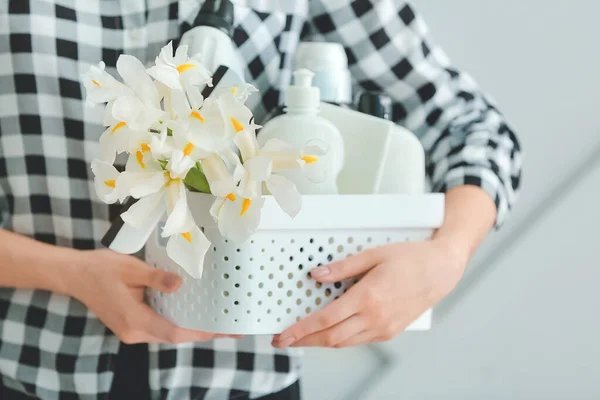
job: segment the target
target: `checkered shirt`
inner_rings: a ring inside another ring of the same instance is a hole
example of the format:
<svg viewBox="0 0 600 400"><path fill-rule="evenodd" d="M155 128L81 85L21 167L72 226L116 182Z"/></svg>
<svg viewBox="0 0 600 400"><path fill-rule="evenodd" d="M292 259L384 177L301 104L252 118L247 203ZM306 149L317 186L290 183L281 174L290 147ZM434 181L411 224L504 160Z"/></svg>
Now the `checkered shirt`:
<svg viewBox="0 0 600 400"><path fill-rule="evenodd" d="M178 39L192 24L202 2L197 0L4 0L0 2L0 213L5 228L50 244L83 249L98 248L115 210L99 201L94 192L90 161L99 153L98 140L102 130L102 108L86 108L79 75L102 59L114 75L117 56L126 52L149 64L166 42ZM516 199L520 181L521 153L517 138L497 108L468 75L454 68L445 54L430 37L426 25L411 6L400 0L235 0L235 42L242 57L247 61L246 78L261 90L250 102L259 124L280 104L282 92L290 82L292 57L299 41L309 39L339 42L345 46L356 86L385 92L393 98L393 119L416 134L426 148L426 169L434 192L465 184L479 186L491 196L497 206L497 226L501 225ZM105 399L113 378L113 363L120 341L76 299L43 291L0 289L0 377L7 388L43 399ZM240 340L222 339L204 343L174 345L152 344L149 348L149 380L154 399L199 399L254 398L287 387L301 376L298 352L272 349L269 337L258 336Z"/></svg>

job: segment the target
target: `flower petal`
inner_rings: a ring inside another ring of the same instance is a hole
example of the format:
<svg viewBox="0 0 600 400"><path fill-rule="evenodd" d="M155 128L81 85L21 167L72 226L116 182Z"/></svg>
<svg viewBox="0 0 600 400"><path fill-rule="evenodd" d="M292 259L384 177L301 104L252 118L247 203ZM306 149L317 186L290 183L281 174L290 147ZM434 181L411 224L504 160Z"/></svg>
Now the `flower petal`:
<svg viewBox="0 0 600 400"><path fill-rule="evenodd" d="M191 105L193 109L198 109L203 106L204 100L204 99L199 88L195 86L191 85L186 85L185 90L189 99Z"/></svg>
<svg viewBox="0 0 600 400"><path fill-rule="evenodd" d="M168 217L166 221L161 235L164 237L168 237L174 234L179 233L187 232L195 225L187 204L186 191L185 185L181 182L178 184L172 181L169 185L166 191L166 202Z"/></svg>
<svg viewBox="0 0 600 400"><path fill-rule="evenodd" d="M220 211L218 218L218 224L219 230L224 237L237 243L242 243L247 240L252 233L256 230L260 221L261 211L264 204L264 198L260 197L250 200L238 196L236 201L225 201ZM245 201L247 206L243 205Z"/></svg>
<svg viewBox="0 0 600 400"><path fill-rule="evenodd" d="M100 137L99 142L100 152L100 156L102 160L112 165L114 162L116 157L119 137L116 137L110 133L112 129L110 127L104 131Z"/></svg>
<svg viewBox="0 0 600 400"><path fill-rule="evenodd" d="M118 97L126 94L129 90L126 86L119 82L113 77L105 71L105 66L104 62L100 62L97 66L92 65L86 73L82 74L81 78L86 89L86 101L94 103L106 103L114 100Z"/></svg>
<svg viewBox="0 0 600 400"><path fill-rule="evenodd" d="M240 151L243 161L248 160L258 155L260 147L257 141L256 136L254 132L250 130L242 130L235 136L234 141L236 145Z"/></svg>
<svg viewBox="0 0 600 400"><path fill-rule="evenodd" d="M174 55L173 62L176 66L185 63L188 59L188 46L186 45L180 45L176 50Z"/></svg>
<svg viewBox="0 0 600 400"><path fill-rule="evenodd" d="M189 232L182 233L178 233L170 237L166 250L168 256L189 274L196 279L200 279L203 272L204 260L206 253L212 245L198 227L194 226Z"/></svg>
<svg viewBox="0 0 600 400"><path fill-rule="evenodd" d="M159 65L169 65L173 67L177 67L174 61L173 52L173 48L172 41L169 41L169 43L161 48L159 55L156 59L156 64Z"/></svg>
<svg viewBox="0 0 600 400"><path fill-rule="evenodd" d="M218 218L218 216L222 208L222 207L227 199L223 197L217 197L211 207L209 211L210 215L215 219L215 222Z"/></svg>
<svg viewBox="0 0 600 400"><path fill-rule="evenodd" d="M123 54L118 58L116 67L125 84L131 88L137 95L140 100L147 106L155 108L159 108L160 98L155 85L146 72L144 67L140 60L132 56Z"/></svg>
<svg viewBox="0 0 600 400"><path fill-rule="evenodd" d="M298 191L294 183L284 177L277 175L271 175L271 176L266 183L267 188L271 193L284 212L286 212L290 217L294 218L300 210L302 206L302 197Z"/></svg>
<svg viewBox="0 0 600 400"><path fill-rule="evenodd" d="M158 214L163 214L166 208L164 199L165 191L162 190L154 194L141 198L135 203L125 212L121 216L124 222L138 229L143 230L148 227L148 224L155 220L155 216Z"/></svg>
<svg viewBox="0 0 600 400"><path fill-rule="evenodd" d="M147 73L155 79L161 82L170 88L176 90L183 90L183 87L181 86L179 74L175 68L170 66L164 65L155 65L147 70Z"/></svg>
<svg viewBox="0 0 600 400"><path fill-rule="evenodd" d="M128 193L133 197L137 199L154 194L162 190L166 182L165 174L161 171L157 172L132 172L126 171L121 174L117 180L117 186Z"/></svg>
<svg viewBox="0 0 600 400"><path fill-rule="evenodd" d="M185 92L178 90L173 90L171 93L171 105L174 113L180 118L184 118L190 116L192 110L188 102Z"/></svg>
<svg viewBox="0 0 600 400"><path fill-rule="evenodd" d="M121 198L117 185L117 181L119 177L119 173L115 167L111 164L97 159L94 159L91 164L92 171L95 177L94 182L97 195L100 199L102 201L108 204L112 204Z"/></svg>
<svg viewBox="0 0 600 400"><path fill-rule="evenodd" d="M189 171L195 164L196 161L191 158L192 157L185 156L183 151L179 150L176 150L171 153L171 157L168 162L166 167L170 174L171 178L176 179L185 179L185 177Z"/></svg>
<svg viewBox="0 0 600 400"><path fill-rule="evenodd" d="M272 172L273 166L273 162L271 158L263 156L256 156L244 162L244 166L249 173L249 177L252 181L259 182L263 182L268 179Z"/></svg>
<svg viewBox="0 0 600 400"><path fill-rule="evenodd" d="M210 187L212 194L218 197L224 197L236 190L237 180L235 182L222 158L218 154L214 154L201 161L201 165Z"/></svg>
<svg viewBox="0 0 600 400"><path fill-rule="evenodd" d="M225 92L218 97L218 102L222 112L225 116L226 128L231 134L239 133L243 130L247 129L251 126L252 114L251 110L243 104L238 101L233 94L229 92Z"/></svg>
<svg viewBox="0 0 600 400"><path fill-rule="evenodd" d="M150 152L144 152L139 150L134 153L130 155L126 164L125 170L129 172L142 172L140 173L158 172L162 173L163 170L160 164L155 160Z"/></svg>

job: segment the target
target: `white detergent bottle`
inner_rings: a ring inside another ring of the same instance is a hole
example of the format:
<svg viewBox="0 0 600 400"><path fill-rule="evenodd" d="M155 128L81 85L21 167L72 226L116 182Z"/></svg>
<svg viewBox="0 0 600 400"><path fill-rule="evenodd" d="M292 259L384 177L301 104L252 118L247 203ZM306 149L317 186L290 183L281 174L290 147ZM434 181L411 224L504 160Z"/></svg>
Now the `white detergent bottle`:
<svg viewBox="0 0 600 400"><path fill-rule="evenodd" d="M310 163L301 170L286 171L281 174L296 184L298 191L302 194L337 194L338 190L336 180L344 165L344 142L340 132L333 123L319 116L320 98L320 90L312 85L314 73L307 69L300 69L293 72L294 84L287 89L285 104L285 114L278 116L267 123L258 135L258 140L262 147L270 138L278 138L288 143L297 149L307 149L306 158ZM319 148L321 154L310 154L315 148ZM316 155L316 160L312 157Z"/></svg>
<svg viewBox="0 0 600 400"><path fill-rule="evenodd" d="M240 85L244 83L244 63L233 41L234 23L234 4L229 0L205 0L194 22L194 27L185 33L180 40L180 46L188 45L188 55L197 58L213 75L213 88ZM207 87L204 94L207 98L212 92L211 87Z"/></svg>

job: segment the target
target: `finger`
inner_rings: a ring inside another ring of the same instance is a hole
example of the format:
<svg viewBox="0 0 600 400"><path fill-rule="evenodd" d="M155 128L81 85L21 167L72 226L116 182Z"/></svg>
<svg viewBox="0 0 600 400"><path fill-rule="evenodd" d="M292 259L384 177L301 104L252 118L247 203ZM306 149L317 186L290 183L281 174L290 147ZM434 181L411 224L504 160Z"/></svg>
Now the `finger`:
<svg viewBox="0 0 600 400"><path fill-rule="evenodd" d="M128 283L138 286L149 287L158 291L168 293L176 291L182 285L182 280L180 276L174 273L151 268L144 264L144 267L139 269L131 279L133 279Z"/></svg>
<svg viewBox="0 0 600 400"><path fill-rule="evenodd" d="M371 330L365 330L339 343L338 343L336 347L341 348L354 346L366 344L378 341L382 341L375 331Z"/></svg>
<svg viewBox="0 0 600 400"><path fill-rule="evenodd" d="M138 335L136 340L133 342L138 343L171 343L165 340L143 332ZM205 341L214 339L225 338L240 339L244 337L243 335L239 335L217 334L211 334L212 336L202 341ZM198 340L191 340L194 341L200 341ZM208 333L210 332L205 332Z"/></svg>
<svg viewBox="0 0 600 400"><path fill-rule="evenodd" d="M187 342L204 341L212 339L215 334L207 332L192 330L181 328L157 314L146 305L140 307L140 317L144 322L141 330L162 341L169 343L180 343Z"/></svg>
<svg viewBox="0 0 600 400"><path fill-rule="evenodd" d="M319 332L311 334L295 342L291 347L335 347L340 343L366 330L367 326L364 317L358 314L354 314L354 315L343 321L329 328Z"/></svg>
<svg viewBox="0 0 600 400"><path fill-rule="evenodd" d="M376 249L371 249L337 262L314 268L310 271L311 277L318 281L325 282L335 282L358 275L362 274L368 271L378 264L380 260L379 254Z"/></svg>
<svg viewBox="0 0 600 400"><path fill-rule="evenodd" d="M227 338L240 339L244 338L244 335L236 334L216 334L215 338Z"/></svg>
<svg viewBox="0 0 600 400"><path fill-rule="evenodd" d="M279 335L275 337L276 347L283 348L289 346L295 342L311 334L324 330L333 326L348 318L357 312L359 308L358 298L352 290L348 292L322 309L291 326Z"/></svg>

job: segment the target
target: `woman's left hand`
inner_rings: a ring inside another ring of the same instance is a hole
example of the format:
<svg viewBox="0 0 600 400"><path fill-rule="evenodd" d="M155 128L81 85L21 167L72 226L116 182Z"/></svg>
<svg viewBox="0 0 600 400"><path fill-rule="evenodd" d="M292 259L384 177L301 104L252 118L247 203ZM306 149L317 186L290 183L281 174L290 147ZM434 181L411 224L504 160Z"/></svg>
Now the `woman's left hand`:
<svg viewBox="0 0 600 400"><path fill-rule="evenodd" d="M329 305L295 324L273 339L273 345L280 348L291 346L297 347L316 346L337 348L390 340L403 331L416 319L449 293L456 285L463 273L469 258L468 252L460 249L445 238L429 240L431 241L393 244L369 250L339 262L313 269L310 273L314 279L321 282L335 282L348 278L365 274L360 281L349 289L346 293Z"/></svg>

